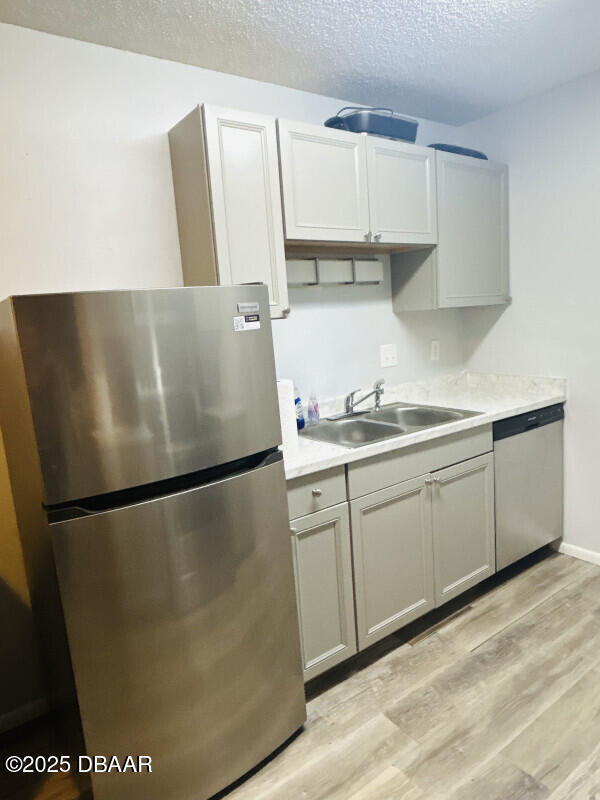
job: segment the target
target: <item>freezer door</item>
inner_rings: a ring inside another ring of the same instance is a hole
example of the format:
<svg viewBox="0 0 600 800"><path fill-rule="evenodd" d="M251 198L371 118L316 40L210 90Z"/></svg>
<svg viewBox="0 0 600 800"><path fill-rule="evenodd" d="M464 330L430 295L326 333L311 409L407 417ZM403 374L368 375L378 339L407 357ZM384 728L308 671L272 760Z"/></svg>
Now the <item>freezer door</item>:
<svg viewBox="0 0 600 800"><path fill-rule="evenodd" d="M207 287L26 296L12 298L45 486L45 502L50 505L148 483L222 464L277 446L281 441L268 296L265 286Z"/></svg>
<svg viewBox="0 0 600 800"><path fill-rule="evenodd" d="M186 492L51 526L59 579L88 755L151 755L153 774L97 774L93 776L94 800L203 800L241 776L285 741L305 721L305 704L282 461Z"/></svg>

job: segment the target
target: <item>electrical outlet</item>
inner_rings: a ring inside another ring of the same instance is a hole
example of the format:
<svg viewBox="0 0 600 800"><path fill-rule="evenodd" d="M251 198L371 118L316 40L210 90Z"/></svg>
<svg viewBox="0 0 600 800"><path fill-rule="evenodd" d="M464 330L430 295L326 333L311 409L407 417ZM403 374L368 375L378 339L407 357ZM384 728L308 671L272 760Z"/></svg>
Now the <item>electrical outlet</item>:
<svg viewBox="0 0 600 800"><path fill-rule="evenodd" d="M435 340L431 340L430 355L430 361L440 361L440 340L433 339Z"/></svg>
<svg viewBox="0 0 600 800"><path fill-rule="evenodd" d="M395 343L391 343L389 344L384 344L380 345L380 365L382 368L398 366L397 347Z"/></svg>

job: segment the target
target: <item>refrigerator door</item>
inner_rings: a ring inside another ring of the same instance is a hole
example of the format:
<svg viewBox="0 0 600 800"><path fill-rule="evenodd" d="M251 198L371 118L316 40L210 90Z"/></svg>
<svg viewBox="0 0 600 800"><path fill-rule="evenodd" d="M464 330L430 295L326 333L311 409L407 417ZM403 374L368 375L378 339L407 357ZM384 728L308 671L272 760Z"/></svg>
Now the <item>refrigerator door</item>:
<svg viewBox="0 0 600 800"><path fill-rule="evenodd" d="M305 721L305 705L282 461L198 488L127 507L52 525L53 542L88 755L152 756L152 774L93 774L94 800L203 800L241 776L285 741Z"/></svg>
<svg viewBox="0 0 600 800"><path fill-rule="evenodd" d="M267 288L263 286L233 286L99 292L13 297L13 305L45 486L45 503L51 505L140 485L222 464L277 446L281 441Z"/></svg>

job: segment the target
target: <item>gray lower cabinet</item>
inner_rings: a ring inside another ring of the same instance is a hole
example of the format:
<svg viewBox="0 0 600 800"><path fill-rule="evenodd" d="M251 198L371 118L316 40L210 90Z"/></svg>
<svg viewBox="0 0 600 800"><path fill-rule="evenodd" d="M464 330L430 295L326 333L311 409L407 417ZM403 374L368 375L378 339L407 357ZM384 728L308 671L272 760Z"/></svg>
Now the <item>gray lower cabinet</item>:
<svg viewBox="0 0 600 800"><path fill-rule="evenodd" d="M495 572L494 467L490 429L464 432L446 441L417 446L405 452L353 464L348 466L348 491L351 502L341 501L346 489L343 467L328 470L288 482L288 499L291 513L298 515L290 524L305 680L309 680L479 583ZM307 512L321 502L335 503L312 513ZM378 484L396 478L397 483L377 490ZM419 469L424 472L418 477L407 477ZM439 464L452 463L451 467L436 469Z"/></svg>
<svg viewBox="0 0 600 800"><path fill-rule="evenodd" d="M494 482L493 473L493 453L489 453L432 473L432 513L435 573L435 603L439 606L470 588L495 572Z"/></svg>
<svg viewBox="0 0 600 800"><path fill-rule="evenodd" d="M350 533L347 502L292 520L290 525L302 650L305 680L309 680L351 656L357 652L354 611Z"/></svg>
<svg viewBox="0 0 600 800"><path fill-rule="evenodd" d="M425 475L352 500L351 506L358 640L359 650L366 647L425 613L434 607L434 583L431 510L429 476Z"/></svg>

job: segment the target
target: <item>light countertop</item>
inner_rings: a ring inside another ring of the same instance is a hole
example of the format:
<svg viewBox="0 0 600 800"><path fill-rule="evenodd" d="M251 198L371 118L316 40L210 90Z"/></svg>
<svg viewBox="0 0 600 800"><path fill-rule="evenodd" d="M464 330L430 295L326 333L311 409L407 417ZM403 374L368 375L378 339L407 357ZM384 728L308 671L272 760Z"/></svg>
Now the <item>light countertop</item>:
<svg viewBox="0 0 600 800"><path fill-rule="evenodd" d="M561 402L566 400L566 380L562 378L548 378L463 372L427 381L408 383L393 387L386 387L382 405L400 402L437 406L482 412L477 416L402 435L356 448L349 448L299 436L298 449L292 453L284 451L285 474L288 480L322 470L356 461L462 431L490 424L498 420ZM321 404L321 418L343 410L343 397Z"/></svg>

